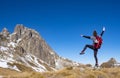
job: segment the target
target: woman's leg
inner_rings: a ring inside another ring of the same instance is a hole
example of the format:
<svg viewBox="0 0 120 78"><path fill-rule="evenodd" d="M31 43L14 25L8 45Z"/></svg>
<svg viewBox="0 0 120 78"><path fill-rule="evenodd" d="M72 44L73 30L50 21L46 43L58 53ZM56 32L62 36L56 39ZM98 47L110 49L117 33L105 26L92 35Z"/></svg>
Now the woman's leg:
<svg viewBox="0 0 120 78"><path fill-rule="evenodd" d="M94 46L92 45L85 45L85 46L81 52L80 54L84 54L85 50L88 48L93 49L94 51Z"/></svg>
<svg viewBox="0 0 120 78"><path fill-rule="evenodd" d="M95 66L99 67L98 66L98 58L97 57L98 49L95 49L93 45L85 45L85 46L81 52L80 54L84 54L85 50L88 48L92 49L94 52L95 64Z"/></svg>
<svg viewBox="0 0 120 78"><path fill-rule="evenodd" d="M98 67L98 58L97 57L98 49L94 49L94 54L95 62L95 66Z"/></svg>

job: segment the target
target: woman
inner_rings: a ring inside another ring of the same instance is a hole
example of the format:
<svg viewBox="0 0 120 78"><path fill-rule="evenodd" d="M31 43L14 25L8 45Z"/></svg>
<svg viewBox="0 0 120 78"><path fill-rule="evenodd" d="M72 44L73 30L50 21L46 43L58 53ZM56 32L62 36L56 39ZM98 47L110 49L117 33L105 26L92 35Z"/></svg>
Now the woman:
<svg viewBox="0 0 120 78"><path fill-rule="evenodd" d="M101 37L102 37L103 34L105 30L105 27L103 27L102 33L101 31L100 37L97 35L97 33L95 29L93 32L93 36L89 37L91 36L87 36L81 35L81 37L85 37L86 38L94 40L93 41L93 45L87 45L89 44L85 45L85 46L81 52L80 55L84 54L86 49L89 48L93 50L94 51L94 55L95 61L95 63L96 61L95 66L98 67L98 60L97 55L98 49L99 49L102 42L99 44L97 43L99 43L98 37L100 38ZM98 46L99 46L99 47L98 48Z"/></svg>

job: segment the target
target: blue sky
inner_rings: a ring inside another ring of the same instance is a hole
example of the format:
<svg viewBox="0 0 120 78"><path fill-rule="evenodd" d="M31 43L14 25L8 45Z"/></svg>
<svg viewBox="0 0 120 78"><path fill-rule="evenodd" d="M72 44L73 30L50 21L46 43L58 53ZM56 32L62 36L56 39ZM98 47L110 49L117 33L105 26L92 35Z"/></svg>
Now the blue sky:
<svg viewBox="0 0 120 78"><path fill-rule="evenodd" d="M84 38L80 37L80 34L92 36L92 31L96 29L99 34L102 30L103 25L104 26L106 27L106 31L103 36L104 41L101 49L100 49L98 54L99 62L100 63L104 62L108 60L112 57L116 58L119 63L120 61L120 36L119 32L120 28L120 4L119 0L0 0L0 30L2 30L5 26L12 33L16 24L22 24L30 28L32 28L39 32L40 34L57 54L59 55L81 63L86 64L91 63L89 64L94 64L93 51L89 49L86 50L86 54L81 56L80 57L79 53L83 48L85 44L92 44L92 41Z"/></svg>

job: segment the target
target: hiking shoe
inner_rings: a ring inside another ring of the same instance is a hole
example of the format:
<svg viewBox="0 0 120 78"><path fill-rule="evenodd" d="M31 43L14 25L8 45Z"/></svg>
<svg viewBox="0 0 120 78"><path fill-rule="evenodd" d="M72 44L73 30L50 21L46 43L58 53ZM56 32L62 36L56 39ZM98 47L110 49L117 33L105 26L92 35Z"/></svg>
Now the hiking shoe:
<svg viewBox="0 0 120 78"><path fill-rule="evenodd" d="M95 67L99 67L98 64L95 64Z"/></svg>
<svg viewBox="0 0 120 78"><path fill-rule="evenodd" d="M86 53L82 52L79 54L82 55Z"/></svg>

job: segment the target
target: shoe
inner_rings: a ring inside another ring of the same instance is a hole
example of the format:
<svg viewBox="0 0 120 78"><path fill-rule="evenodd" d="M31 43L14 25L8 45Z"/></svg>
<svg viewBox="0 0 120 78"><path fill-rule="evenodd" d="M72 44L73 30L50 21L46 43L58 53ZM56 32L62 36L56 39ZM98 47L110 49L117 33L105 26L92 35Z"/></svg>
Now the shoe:
<svg viewBox="0 0 120 78"><path fill-rule="evenodd" d="M86 53L82 52L79 54L82 55Z"/></svg>
<svg viewBox="0 0 120 78"><path fill-rule="evenodd" d="M95 67L99 67L98 64L95 64Z"/></svg>

